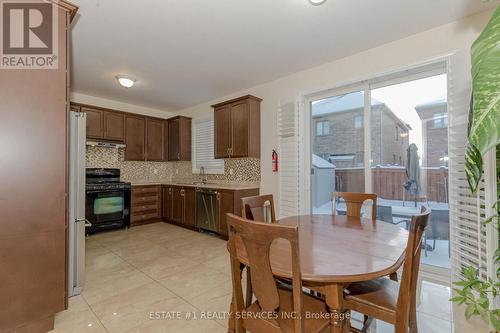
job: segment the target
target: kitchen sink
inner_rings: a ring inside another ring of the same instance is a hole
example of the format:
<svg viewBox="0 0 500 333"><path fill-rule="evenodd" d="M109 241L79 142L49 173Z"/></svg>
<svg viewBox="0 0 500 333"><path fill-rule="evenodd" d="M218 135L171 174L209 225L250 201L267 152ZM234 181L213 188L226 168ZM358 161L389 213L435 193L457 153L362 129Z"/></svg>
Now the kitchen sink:
<svg viewBox="0 0 500 333"><path fill-rule="evenodd" d="M191 184L196 185L216 185L216 183L210 182L194 182Z"/></svg>
<svg viewBox="0 0 500 333"><path fill-rule="evenodd" d="M200 181L195 181L197 182L177 182L174 184L179 185L193 185L197 186L206 185L216 185L216 183L210 182L206 182L204 183Z"/></svg>

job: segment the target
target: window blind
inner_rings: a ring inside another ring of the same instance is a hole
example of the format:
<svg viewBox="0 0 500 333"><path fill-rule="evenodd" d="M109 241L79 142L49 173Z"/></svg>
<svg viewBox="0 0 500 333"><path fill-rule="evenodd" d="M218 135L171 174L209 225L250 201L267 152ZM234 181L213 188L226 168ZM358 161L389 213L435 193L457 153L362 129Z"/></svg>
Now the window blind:
<svg viewBox="0 0 500 333"><path fill-rule="evenodd" d="M470 58L466 52L460 52L451 57L449 62L448 79L449 94L448 98L449 144L449 155L450 229L452 268L453 280L461 279L461 271L463 267L471 266L477 268L481 277L485 278L492 275L491 269L488 269L488 257L492 256L489 243L486 236L486 229L483 223L488 213L486 209L487 205L485 201L486 194L495 184L487 184L482 180L478 193L473 195L469 188L465 171L465 155L467 144L467 126L471 92L470 67L464 64L470 64Z"/></svg>
<svg viewBox="0 0 500 333"><path fill-rule="evenodd" d="M196 120L193 123L193 158L192 169L193 173L199 173L201 168L204 167L206 174L224 174L224 159L214 159L214 121L212 117L208 119Z"/></svg>
<svg viewBox="0 0 500 333"><path fill-rule="evenodd" d="M278 113L278 142L279 146L278 150L280 155L279 186L279 214L280 218L299 215L300 205L300 174L299 151L299 113L295 102L282 104Z"/></svg>

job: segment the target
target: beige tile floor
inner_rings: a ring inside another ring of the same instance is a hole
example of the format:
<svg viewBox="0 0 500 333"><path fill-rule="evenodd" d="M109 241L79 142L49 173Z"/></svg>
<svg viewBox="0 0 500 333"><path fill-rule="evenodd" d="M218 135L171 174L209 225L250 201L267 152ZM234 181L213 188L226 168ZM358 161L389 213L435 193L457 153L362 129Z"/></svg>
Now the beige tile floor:
<svg viewBox="0 0 500 333"><path fill-rule="evenodd" d="M195 232L163 223L160 223L93 235L86 240L86 283L83 294L69 299L69 309L56 315L55 332L74 333L86 332L99 333L138 332L143 333L226 332L227 322L223 317L229 306L231 295L229 260L224 241L209 235ZM450 317L449 292L447 288L424 282L421 303L419 307L419 332L424 333L436 333L451 332ZM375 333L392 332L392 326L377 322ZM189 315L197 314L197 320L185 318ZM215 316L216 318L200 318L202 314ZM151 319L151 316L164 316L160 319Z"/></svg>

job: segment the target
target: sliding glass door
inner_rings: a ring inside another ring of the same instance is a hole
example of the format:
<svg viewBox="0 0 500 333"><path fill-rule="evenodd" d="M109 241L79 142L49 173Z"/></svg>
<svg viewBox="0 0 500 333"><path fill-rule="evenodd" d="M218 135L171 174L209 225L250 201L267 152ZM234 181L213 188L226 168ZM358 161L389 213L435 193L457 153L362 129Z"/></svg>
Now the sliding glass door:
<svg viewBox="0 0 500 333"><path fill-rule="evenodd" d="M448 200L448 138L447 89L445 69L445 67L413 73L404 73L363 83L363 88L320 97L311 101L311 206L314 214L332 214L331 193L336 191L349 192L371 192L377 194L377 219L407 229L411 216L419 212L422 205L429 206L432 210L431 221L425 235L425 244L422 248L422 263L445 269L450 268L450 244ZM344 203L339 201L336 205L337 213L345 212Z"/></svg>
<svg viewBox="0 0 500 333"><path fill-rule="evenodd" d="M331 195L335 191L363 192L365 188L364 169L364 157L365 153L364 136L362 125L364 110L364 91L359 91L334 96L312 102L311 109L312 123L312 176L311 180L312 190L312 205L314 214L327 214L332 212ZM341 208L344 203L340 203Z"/></svg>

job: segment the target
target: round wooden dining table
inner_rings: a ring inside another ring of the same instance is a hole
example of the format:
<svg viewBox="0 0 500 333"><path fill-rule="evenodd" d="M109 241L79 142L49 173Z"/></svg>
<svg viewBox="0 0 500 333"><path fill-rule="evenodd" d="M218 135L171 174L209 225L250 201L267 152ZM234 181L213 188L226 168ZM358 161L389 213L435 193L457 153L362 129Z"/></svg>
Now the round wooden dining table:
<svg viewBox="0 0 500 333"><path fill-rule="evenodd" d="M343 215L305 215L280 219L277 224L299 225L299 238L300 264L303 286L319 292L325 296L328 307L331 313L330 328L332 333L343 333L348 332L349 328L346 311L343 305L343 295L345 287L352 282L366 281L386 276L397 271L403 262L405 250L408 238L408 231L390 223L368 219L350 217ZM273 243L270 250L270 261L273 273L276 277L292 279L290 245L286 240L276 239ZM239 260L244 264L248 264L245 248L241 240L235 243Z"/></svg>

